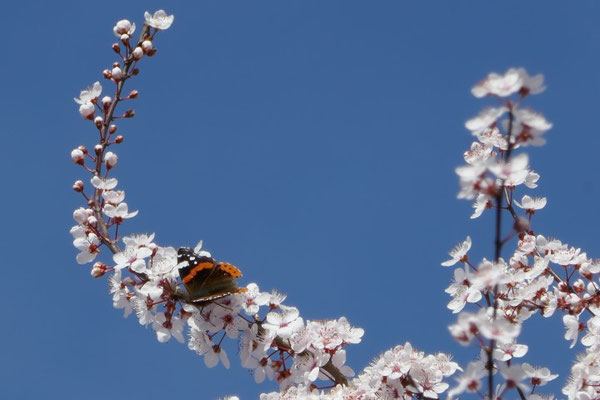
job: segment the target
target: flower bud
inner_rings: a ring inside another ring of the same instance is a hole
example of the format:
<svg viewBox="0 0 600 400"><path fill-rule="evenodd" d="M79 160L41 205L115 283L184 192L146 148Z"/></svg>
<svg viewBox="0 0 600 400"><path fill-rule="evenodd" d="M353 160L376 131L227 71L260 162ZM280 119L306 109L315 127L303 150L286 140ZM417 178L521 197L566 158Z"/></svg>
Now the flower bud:
<svg viewBox="0 0 600 400"><path fill-rule="evenodd" d="M81 180L77 180L79 181L74 182L73 186L73 190L77 192L83 192L84 188L84 184Z"/></svg>
<svg viewBox="0 0 600 400"><path fill-rule="evenodd" d="M98 144L94 146L94 150L96 154L96 155L100 155L101 154L103 150L103 146L99 144Z"/></svg>
<svg viewBox="0 0 600 400"><path fill-rule="evenodd" d="M109 132L110 134L114 134L117 130L117 126L115 124L111 124L109 127Z"/></svg>
<svg viewBox="0 0 600 400"><path fill-rule="evenodd" d="M93 213L91 209L85 209L81 207L74 211L73 216L74 220L80 224L84 225L87 221L88 217L92 215Z"/></svg>
<svg viewBox="0 0 600 400"><path fill-rule="evenodd" d="M103 118L99 116L94 119L94 122L97 127L97 128L101 128L103 124Z"/></svg>
<svg viewBox="0 0 600 400"><path fill-rule="evenodd" d="M150 51L154 48L152 43L150 40L146 40L142 42L141 46L144 52L146 52Z"/></svg>
<svg viewBox="0 0 600 400"><path fill-rule="evenodd" d="M105 154L104 159L107 169L111 169L112 168L117 164L118 160L118 158L116 154L110 151Z"/></svg>
<svg viewBox="0 0 600 400"><path fill-rule="evenodd" d="M127 43L129 41L130 37L128 34L123 34L120 36L120 40L124 43Z"/></svg>
<svg viewBox="0 0 600 400"><path fill-rule="evenodd" d="M135 68L131 71L132 75L137 76L139 74L140 70L137 68Z"/></svg>
<svg viewBox="0 0 600 400"><path fill-rule="evenodd" d="M132 99L137 98L139 93L137 89L136 91L135 89L131 91L128 97Z"/></svg>
<svg viewBox="0 0 600 400"><path fill-rule="evenodd" d="M120 67L114 67L111 71L111 75L114 80L117 81L121 80L122 79L124 75Z"/></svg>
<svg viewBox="0 0 600 400"><path fill-rule="evenodd" d="M87 154L87 148L85 146L81 145L77 147L79 148L78 149L84 153L85 154Z"/></svg>
<svg viewBox="0 0 600 400"><path fill-rule="evenodd" d="M73 162L77 164L82 165L84 164L84 153L79 149L73 149L71 153L71 158Z"/></svg>
<svg viewBox="0 0 600 400"><path fill-rule="evenodd" d="M92 277L96 278L100 278L101 277L106 273L107 267L106 265L98 261L94 264L92 269L91 272Z"/></svg>
<svg viewBox="0 0 600 400"><path fill-rule="evenodd" d="M103 71L103 75L105 79L111 79L112 75L111 77L111 71L107 69L106 69L104 70Z"/></svg>
<svg viewBox="0 0 600 400"><path fill-rule="evenodd" d="M81 116L85 119L93 119L95 108L94 104L90 102L86 102L86 103L80 105L79 110Z"/></svg>
<svg viewBox="0 0 600 400"><path fill-rule="evenodd" d="M132 28L132 23L128 20L124 19L117 22L113 29L113 31L116 35L120 35L128 33Z"/></svg>
<svg viewBox="0 0 600 400"><path fill-rule="evenodd" d="M112 46L112 48L115 53L119 53L121 52L120 45L118 43L114 43Z"/></svg>
<svg viewBox="0 0 600 400"><path fill-rule="evenodd" d="M104 96L101 100L102 103L105 108L107 108L111 105L112 101L111 97L109 96Z"/></svg>
<svg viewBox="0 0 600 400"><path fill-rule="evenodd" d="M528 219L523 217L518 217L515 221L514 225L513 227L515 231L519 233L528 231L530 224Z"/></svg>
<svg viewBox="0 0 600 400"><path fill-rule="evenodd" d="M133 50L132 54L134 58L134 59L138 60L142 58L144 54L143 49L138 46Z"/></svg>
<svg viewBox="0 0 600 400"><path fill-rule="evenodd" d="M126 111L123 116L125 118L133 118L135 115L135 111L132 109L130 109Z"/></svg>
<svg viewBox="0 0 600 400"><path fill-rule="evenodd" d="M585 283L580 279L578 279L578 280L574 282L572 286L574 291L578 294L581 294L585 289Z"/></svg>
<svg viewBox="0 0 600 400"><path fill-rule="evenodd" d="M98 221L97 220L95 216L89 216L87 220L88 225L95 227L96 226Z"/></svg>
<svg viewBox="0 0 600 400"><path fill-rule="evenodd" d="M123 142L124 138L122 135L118 135L115 139L115 143L119 144Z"/></svg>

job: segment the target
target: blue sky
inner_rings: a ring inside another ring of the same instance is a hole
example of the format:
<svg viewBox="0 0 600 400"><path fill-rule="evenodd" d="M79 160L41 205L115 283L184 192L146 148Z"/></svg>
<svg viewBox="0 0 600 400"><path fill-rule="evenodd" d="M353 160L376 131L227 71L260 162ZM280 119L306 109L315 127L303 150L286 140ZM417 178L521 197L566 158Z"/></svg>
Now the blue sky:
<svg viewBox="0 0 600 400"><path fill-rule="evenodd" d="M454 172L471 140L463 122L488 103L471 97L469 88L488 73L518 66L546 76L548 90L528 103L554 123L545 147L530 150L532 167L543 176L536 194L549 197L548 207L535 218L535 229L599 256L598 165L598 92L600 88L599 4L595 2L521 1L489 2L461 1L255 1L106 1L101 3L88 1L24 1L5 4L1 102L3 145L0 149L4 209L0 259L4 281L1 342L0 389L7 398L154 398L195 396L210 399L233 392L248 400L276 387L272 384L255 385L250 374L236 363L235 348L230 348L232 370L204 368L203 360L178 343L159 344L151 331L113 310L105 281L91 279L88 268L77 265L68 230L81 199L70 190L72 182L85 176L70 163L69 151L80 144L93 145L95 131L79 117L73 98L114 61L112 26L125 17L141 25L144 11L164 8L175 15L174 25L157 39L158 55L141 63L141 75L128 86L140 90L136 118L119 124L126 141L118 150L119 164L115 171L132 209L140 209L140 215L123 227L126 232L156 232L160 245L194 245L200 238L216 257L233 263L245 271L241 283L257 282L263 290L277 289L289 295L287 304L298 306L306 320L344 317L367 331L361 344L348 349L348 362L357 372L382 351L406 341L427 352L450 351L462 365L476 354L475 348L463 348L450 339L446 326L456 319L446 308L450 270L439 266L452 246L471 234L475 257L493 256L491 216L469 221L470 203L456 200L458 186ZM526 362L543 364L562 376L548 388L558 394L575 354L569 351L560 320L531 319L520 339L531 347Z"/></svg>

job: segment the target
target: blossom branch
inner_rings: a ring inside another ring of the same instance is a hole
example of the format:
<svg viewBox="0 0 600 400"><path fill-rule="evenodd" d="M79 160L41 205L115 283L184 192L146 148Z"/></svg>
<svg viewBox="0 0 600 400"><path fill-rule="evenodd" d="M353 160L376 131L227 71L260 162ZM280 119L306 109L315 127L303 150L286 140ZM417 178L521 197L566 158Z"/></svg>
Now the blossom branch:
<svg viewBox="0 0 600 400"><path fill-rule="evenodd" d="M117 81L116 88L113 100L106 111L100 129L100 136L99 149L96 153L95 171L94 176L102 176L102 162L106 148L110 145L109 140L112 133L109 128L114 120L114 113L118 104L121 100L121 94L126 81L130 76L130 71L132 66L137 61L130 49L127 41L127 57L121 57L124 66L123 73L123 78ZM92 207L95 216L98 221L100 234L100 240L115 254L121 252L118 243L118 239L115 232L115 240L111 239L102 213L101 202L101 189L95 187ZM140 34L140 38L135 48L141 47L142 43L148 36L150 26L145 24ZM117 233L119 224L117 222Z"/></svg>
<svg viewBox="0 0 600 400"><path fill-rule="evenodd" d="M87 195L82 181L75 182L73 189L83 195L87 205L74 211L74 218L77 223L71 230L75 246L80 252L77 256L78 263L85 264L93 261L99 253L99 247L105 245L113 255L112 262L95 262L90 273L97 279L110 272L109 283L114 308L122 309L125 317L135 312L140 325L151 325L159 342L166 342L173 338L184 344L183 328L189 326L188 348L203 356L206 367L213 367L220 363L228 369L230 362L223 345L226 339L239 339L241 364L252 370L257 384L267 378L278 381L281 392L264 395L269 399L284 396L335 399L339 397L361 399L382 398L392 393L394 397L436 398L449 387L442 380L460 368L446 354L428 355L413 349L410 343L394 347L377 358L360 374L350 381L355 372L346 365L346 347L361 342L364 330L351 326L345 318L323 321L304 321L296 308L283 305L284 295L262 292L252 282L244 288L221 293L221 286L237 288L233 281L242 275L233 265L216 261L199 243L194 249L162 247L154 243L154 235L130 235L121 239L125 247L120 246L119 229L124 220L134 217L138 212L129 212L124 191L116 190L117 180L108 176L119 160L116 154L106 148L124 142L121 135L113 137L118 127L113 123L118 119L134 117L133 108L115 117L117 106L122 101L137 98L137 89L123 97L124 82L138 73L137 64L145 56L153 56L156 51L153 42L157 31L168 29L174 19L161 10L153 14L145 13L146 21L136 46L129 45L136 25L127 20L118 21L112 30L121 42L111 46L121 59L102 75L116 85L113 99L107 96L98 101L103 88L98 82L82 92L76 100L83 118L94 122L99 134L99 142L94 147L94 156L83 145L71 152L71 159L92 175L93 194ZM184 276L194 279L202 279L199 297ZM194 270L190 265L192 259L206 263ZM330 391L319 391L318 379L331 383L321 387ZM187 259L180 260L180 250L187 254ZM202 276L206 264L211 272ZM91 169L85 161L94 163ZM108 233L114 226L114 236ZM186 269L192 275L182 275ZM218 270L221 277L212 276ZM100 111L104 117L94 115Z"/></svg>

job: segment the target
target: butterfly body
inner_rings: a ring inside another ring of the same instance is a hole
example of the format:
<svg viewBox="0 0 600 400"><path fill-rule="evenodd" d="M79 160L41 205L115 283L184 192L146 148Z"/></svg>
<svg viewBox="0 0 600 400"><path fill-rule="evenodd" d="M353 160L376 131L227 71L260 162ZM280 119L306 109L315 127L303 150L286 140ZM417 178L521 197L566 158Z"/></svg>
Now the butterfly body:
<svg viewBox="0 0 600 400"><path fill-rule="evenodd" d="M231 294L244 292L248 289L240 288L234 280L242 276L241 271L230 263L218 262L208 255L199 254L191 248L183 247L178 249L178 263L183 265L179 268L179 274L192 302L199 303L209 302L219 298L227 296Z"/></svg>

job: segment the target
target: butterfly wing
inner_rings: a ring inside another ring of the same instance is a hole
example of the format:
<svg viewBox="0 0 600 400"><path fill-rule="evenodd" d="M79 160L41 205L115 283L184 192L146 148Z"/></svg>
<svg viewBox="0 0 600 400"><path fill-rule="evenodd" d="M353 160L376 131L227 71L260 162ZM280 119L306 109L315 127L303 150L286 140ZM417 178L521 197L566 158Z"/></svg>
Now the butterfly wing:
<svg viewBox="0 0 600 400"><path fill-rule="evenodd" d="M246 289L239 289L235 280L243 275L241 271L231 264L225 263L218 263L210 257L200 256L189 248L180 248L178 252L178 262L181 263L187 260L187 266L182 266L179 270L181 279L193 302L206 302L232 294L246 291Z"/></svg>
<svg viewBox="0 0 600 400"><path fill-rule="evenodd" d="M201 283L199 280L194 280L186 286L194 302L209 301L235 293L245 291L245 289L239 289L235 279L242 276L241 271L233 265L226 263L216 263L211 270L202 269L200 273L203 274Z"/></svg>

